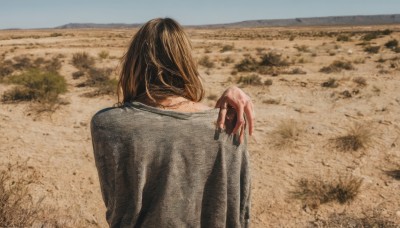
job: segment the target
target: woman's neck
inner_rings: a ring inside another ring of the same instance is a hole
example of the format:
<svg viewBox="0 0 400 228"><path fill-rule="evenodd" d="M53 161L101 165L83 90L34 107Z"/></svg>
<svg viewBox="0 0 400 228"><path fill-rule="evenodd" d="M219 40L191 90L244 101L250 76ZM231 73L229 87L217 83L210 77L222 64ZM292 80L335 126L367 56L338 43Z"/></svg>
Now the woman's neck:
<svg viewBox="0 0 400 228"><path fill-rule="evenodd" d="M192 101L186 98L179 96L170 96L160 99L153 100L147 97L143 97L136 100L147 105L167 110L170 110L184 112L194 112L203 111L211 109L211 108L201 103Z"/></svg>

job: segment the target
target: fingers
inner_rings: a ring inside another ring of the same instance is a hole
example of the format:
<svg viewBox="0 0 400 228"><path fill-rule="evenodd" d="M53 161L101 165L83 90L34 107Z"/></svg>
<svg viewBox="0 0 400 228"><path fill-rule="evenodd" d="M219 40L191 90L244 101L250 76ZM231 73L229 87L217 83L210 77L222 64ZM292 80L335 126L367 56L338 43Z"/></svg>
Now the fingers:
<svg viewBox="0 0 400 228"><path fill-rule="evenodd" d="M247 120L249 127L249 135L251 136L253 132L254 117L253 106L252 102L251 101L247 103L249 104L247 105L246 105L244 110L247 118L246 120Z"/></svg>
<svg viewBox="0 0 400 228"><path fill-rule="evenodd" d="M219 112L219 114L217 124L220 129L224 129L225 122L227 111L227 109L225 108L221 108Z"/></svg>
<svg viewBox="0 0 400 228"><path fill-rule="evenodd" d="M238 132L240 128L244 123L245 122L244 117L244 107L241 103L237 108L236 110L237 112L237 121L234 129L232 133L234 134L238 133Z"/></svg>

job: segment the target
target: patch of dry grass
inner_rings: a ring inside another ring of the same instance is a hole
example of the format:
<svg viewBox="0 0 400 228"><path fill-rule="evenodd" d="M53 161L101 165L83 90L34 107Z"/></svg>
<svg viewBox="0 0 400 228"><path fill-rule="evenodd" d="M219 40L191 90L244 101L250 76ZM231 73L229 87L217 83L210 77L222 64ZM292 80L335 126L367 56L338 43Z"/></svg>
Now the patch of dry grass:
<svg viewBox="0 0 400 228"><path fill-rule="evenodd" d="M253 75L244 76L240 76L238 80L237 81L238 84L249 85L253 85L257 86L258 85L262 85L261 77L260 76L256 74L251 74Z"/></svg>
<svg viewBox="0 0 400 228"><path fill-rule="evenodd" d="M353 70L355 69L352 64L351 62L343 60L335 60L333 63L328 66L322 67L320 70L320 72L327 73L337 73L342 71L343 70Z"/></svg>
<svg viewBox="0 0 400 228"><path fill-rule="evenodd" d="M370 125L355 123L352 127L348 128L347 132L344 135L336 137L337 138L332 139L335 144L336 148L342 151L356 151L360 149L365 149L371 145L373 141L373 129Z"/></svg>
<svg viewBox="0 0 400 228"><path fill-rule="evenodd" d="M313 209L317 209L321 204L323 204L335 201L341 204L353 201L360 191L360 188L362 184L362 179L357 177L351 176L339 176L334 178L330 177L307 179L304 178L299 180L296 187L296 190L291 193L294 198L302 200L305 205Z"/></svg>
<svg viewBox="0 0 400 228"><path fill-rule="evenodd" d="M327 220L323 220L319 219L310 223L310 227L315 227L315 228L319 227L340 228L348 227L355 228L398 228L400 225L378 214L371 216L367 216L359 217L344 213L332 213Z"/></svg>
<svg viewBox="0 0 400 228"><path fill-rule="evenodd" d="M292 119L287 119L289 120L282 120L272 132L271 136L272 136L273 141L274 145L278 148L284 148L294 146L299 139L299 137L302 131L300 124L296 121Z"/></svg>

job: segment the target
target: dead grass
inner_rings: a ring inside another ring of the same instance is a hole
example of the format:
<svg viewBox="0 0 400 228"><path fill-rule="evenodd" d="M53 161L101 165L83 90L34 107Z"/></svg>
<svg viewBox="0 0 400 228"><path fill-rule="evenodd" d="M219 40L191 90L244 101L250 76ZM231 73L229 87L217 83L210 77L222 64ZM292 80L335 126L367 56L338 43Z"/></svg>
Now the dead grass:
<svg viewBox="0 0 400 228"><path fill-rule="evenodd" d="M334 78L329 78L328 80L322 83L321 84L322 87L333 88L337 88L338 86L337 80Z"/></svg>
<svg viewBox="0 0 400 228"><path fill-rule="evenodd" d="M350 61L342 60L335 60L333 63L328 66L324 67L320 69L320 72L327 73L337 73L342 71L343 70L353 70L355 69Z"/></svg>
<svg viewBox="0 0 400 228"><path fill-rule="evenodd" d="M273 141L273 144L278 148L285 148L294 146L299 139L300 133L301 135L302 130L299 123L296 121L292 119L287 119L289 120L282 120L272 132L271 137Z"/></svg>
<svg viewBox="0 0 400 228"><path fill-rule="evenodd" d="M79 69L83 70L91 68L94 66L95 62L94 58L89 55L89 54L85 52L80 52L82 53L77 53L73 54L72 61L72 65Z"/></svg>
<svg viewBox="0 0 400 228"><path fill-rule="evenodd" d="M357 77L353 79L353 83L354 82L359 86L366 86L367 84L367 82L365 78L363 77Z"/></svg>
<svg viewBox="0 0 400 228"><path fill-rule="evenodd" d="M400 180L400 169L394 169L396 170L385 171L386 174L391 177L397 180Z"/></svg>
<svg viewBox="0 0 400 228"><path fill-rule="evenodd" d="M113 69L109 68L89 68L88 73L87 80L83 82L78 84L77 87L93 87L97 88L93 91L85 93L84 96L89 97L93 97L103 95L112 95L116 93L117 87L117 80L112 78L111 78L113 71Z"/></svg>
<svg viewBox="0 0 400 228"><path fill-rule="evenodd" d="M209 69L214 67L215 63L210 60L209 56L205 55L207 56L203 56L198 62L198 64L205 67Z"/></svg>
<svg viewBox="0 0 400 228"><path fill-rule="evenodd" d="M366 216L360 217L344 213L332 213L327 220L323 220L319 219L310 223L310 227L315 227L315 228L319 227L340 228L348 227L357 228L396 228L400 225L386 218L379 214L377 214L370 216Z"/></svg>
<svg viewBox="0 0 400 228"><path fill-rule="evenodd" d="M19 163L13 164L14 165L9 164L1 170L0 175L0 227L23 227L32 226L35 221L38 220L42 211L40 202L34 202L28 193L29 187L32 183L38 183L39 175L36 170L27 168L27 166Z"/></svg>
<svg viewBox="0 0 400 228"><path fill-rule="evenodd" d="M352 127L348 128L347 132L344 135L336 137L337 138L332 139L336 146L336 148L342 151L356 151L360 149L365 149L372 145L373 137L373 129L370 125L355 123Z"/></svg>
<svg viewBox="0 0 400 228"><path fill-rule="evenodd" d="M364 49L364 51L371 54L375 54L379 52L380 48L380 46L366 46Z"/></svg>
<svg viewBox="0 0 400 228"><path fill-rule="evenodd" d="M238 80L237 81L238 84L248 85L252 85L256 86L258 85L262 85L261 77L260 76L256 74L251 74L253 75L244 76L240 76Z"/></svg>
<svg viewBox="0 0 400 228"><path fill-rule="evenodd" d="M306 179L304 178L299 180L296 187L296 190L291 193L294 198L302 200L305 205L313 209L317 209L321 204L323 204L335 201L341 204L347 203L353 201L358 194L359 194L362 183L362 179L357 177L351 176L345 176L341 175L343 176L323 178L321 177L316 177L312 179Z"/></svg>

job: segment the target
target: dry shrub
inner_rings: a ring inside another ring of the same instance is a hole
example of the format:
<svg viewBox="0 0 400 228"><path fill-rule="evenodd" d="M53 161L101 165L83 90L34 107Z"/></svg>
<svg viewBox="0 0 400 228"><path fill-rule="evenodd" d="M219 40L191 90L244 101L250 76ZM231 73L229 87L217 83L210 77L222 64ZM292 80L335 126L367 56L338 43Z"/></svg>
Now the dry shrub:
<svg viewBox="0 0 400 228"><path fill-rule="evenodd" d="M273 83L274 82L270 79L268 79L264 81L264 85L269 86L271 86Z"/></svg>
<svg viewBox="0 0 400 228"><path fill-rule="evenodd" d="M400 180L400 169L396 169L398 170L394 170L386 171L385 173L389 176L397 180Z"/></svg>
<svg viewBox="0 0 400 228"><path fill-rule="evenodd" d="M398 228L399 224L394 223L396 222L391 221L379 214L377 214L370 216L366 216L360 217L351 215L344 213L332 213L327 220L323 220L319 219L311 222L310 227L316 227L342 228L346 227L357 228Z"/></svg>
<svg viewBox="0 0 400 228"><path fill-rule="evenodd" d="M282 67L289 66L289 62L286 60L282 58L282 55L274 52L270 52L268 53L263 55L259 64L261 66L269 66Z"/></svg>
<svg viewBox="0 0 400 228"><path fill-rule="evenodd" d="M101 59L105 59L109 57L109 52L104 50L98 53L98 57Z"/></svg>
<svg viewBox="0 0 400 228"><path fill-rule="evenodd" d="M309 47L306 45L302 45L298 46L300 45L295 45L294 48L298 50L296 51L303 52L310 52Z"/></svg>
<svg viewBox="0 0 400 228"><path fill-rule="evenodd" d="M395 39L391 39L393 40L390 40L384 44L385 46L386 47L390 49L396 49L398 46L398 41Z"/></svg>
<svg viewBox="0 0 400 228"><path fill-rule="evenodd" d="M366 86L367 84L367 82L365 78L363 77L357 77L353 79L353 83L354 81L357 85L362 86Z"/></svg>
<svg viewBox="0 0 400 228"><path fill-rule="evenodd" d="M232 51L234 49L234 45L224 45L220 51L221 53L229 51Z"/></svg>
<svg viewBox="0 0 400 228"><path fill-rule="evenodd" d="M357 195L360 191L360 188L362 184L362 179L357 177L351 176L340 176L336 177L326 178L318 177L320 178L307 179L303 178L298 181L296 190L292 192L292 196L303 201L305 205L311 208L316 209L320 206L319 205L335 201L341 204L354 200Z"/></svg>
<svg viewBox="0 0 400 228"><path fill-rule="evenodd" d="M238 84L249 85L262 85L261 78L260 76L256 74L251 74L253 75L245 76L240 76L238 80L237 81Z"/></svg>
<svg viewBox="0 0 400 228"><path fill-rule="evenodd" d="M83 221L78 221L74 218L71 217L65 209L61 210L43 204L44 196L35 201L32 196L32 187L40 183L41 181L41 175L35 168L27 165L28 160L22 162L18 162L13 164L0 165L0 227L88 227Z"/></svg>
<svg viewBox="0 0 400 228"><path fill-rule="evenodd" d="M85 72L81 70L74 72L72 74L73 79L77 79L85 75Z"/></svg>
<svg viewBox="0 0 400 228"><path fill-rule="evenodd" d="M257 60L251 57L247 57L243 59L239 62L239 63L235 65L235 69L239 72L250 72L257 71L257 70L259 66Z"/></svg>
<svg viewBox="0 0 400 228"><path fill-rule="evenodd" d="M234 63L234 59L232 59L232 58L228 56L224 58L223 61L224 62L228 64L230 63Z"/></svg>
<svg viewBox="0 0 400 228"><path fill-rule="evenodd" d="M73 54L72 60L72 64L77 68L82 70L91 68L94 66L95 62L94 58L89 55L89 54L85 52L80 52L82 53L77 53Z"/></svg>
<svg viewBox="0 0 400 228"><path fill-rule="evenodd" d="M282 120L272 132L272 139L275 146L279 148L282 148L294 146L299 139L299 137L302 131L299 123L292 119L287 119L289 120Z"/></svg>
<svg viewBox="0 0 400 228"><path fill-rule="evenodd" d="M40 201L35 203L29 193L29 186L34 183L37 183L39 179L38 173L33 169L29 169L25 164L17 163L15 164L8 164L7 167L2 169L0 173L0 227L23 227L32 226L35 221L39 219L42 211Z"/></svg>
<svg viewBox="0 0 400 228"><path fill-rule="evenodd" d="M328 80L322 83L321 84L322 87L333 88L334 88L338 87L338 84L336 79L334 78L329 78Z"/></svg>
<svg viewBox="0 0 400 228"><path fill-rule="evenodd" d="M289 74L306 74L308 73L300 68L296 67L297 68L294 68L288 71L284 72L284 73Z"/></svg>
<svg viewBox="0 0 400 228"><path fill-rule="evenodd" d="M346 134L335 138L333 140L336 146L336 148L342 151L356 151L360 149L365 149L371 145L373 140L373 129L371 126L364 124L355 123L353 126L348 129Z"/></svg>
<svg viewBox="0 0 400 228"><path fill-rule="evenodd" d="M211 61L209 57L210 56L203 56L198 62L198 64L207 68L209 68L209 69L214 67L214 62Z"/></svg>
<svg viewBox="0 0 400 228"><path fill-rule="evenodd" d="M10 78L10 82L18 85L11 90L4 93L2 98L3 102L33 101L37 101L43 103L57 103L59 94L65 93L67 90L67 85L65 79L57 73L53 72L48 72L37 69L32 69L19 75L16 75Z"/></svg>
<svg viewBox="0 0 400 228"><path fill-rule="evenodd" d="M5 60L7 61L3 61L0 65L0 82L2 81L5 76L11 75L14 71L14 69L11 61L9 60Z"/></svg>
<svg viewBox="0 0 400 228"><path fill-rule="evenodd" d="M367 33L363 36L360 38L365 41L370 41L374 39L378 38L384 35L389 35L394 31L387 29L383 30L383 31L381 30L371 31Z"/></svg>
<svg viewBox="0 0 400 228"><path fill-rule="evenodd" d="M380 48L380 46L366 46L364 49L364 51L368 53L375 54L379 52Z"/></svg>
<svg viewBox="0 0 400 228"><path fill-rule="evenodd" d="M348 35L340 34L337 38L336 40L339 41L346 42L351 41L351 39Z"/></svg>
<svg viewBox="0 0 400 228"><path fill-rule="evenodd" d="M96 87L96 90L85 94L84 95L88 97L91 97L103 95L112 95L116 93L117 87L117 83L118 83L116 79L111 79L111 75L113 71L113 69L109 68L90 68L88 72L88 77L86 81L77 85L77 87Z"/></svg>
<svg viewBox="0 0 400 228"><path fill-rule="evenodd" d="M351 62L343 60L335 60L333 63L328 66L324 67L320 69L320 72L327 73L340 72L343 70L354 70L354 68Z"/></svg>

